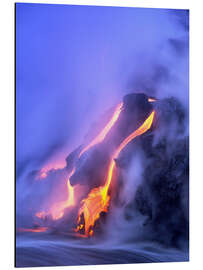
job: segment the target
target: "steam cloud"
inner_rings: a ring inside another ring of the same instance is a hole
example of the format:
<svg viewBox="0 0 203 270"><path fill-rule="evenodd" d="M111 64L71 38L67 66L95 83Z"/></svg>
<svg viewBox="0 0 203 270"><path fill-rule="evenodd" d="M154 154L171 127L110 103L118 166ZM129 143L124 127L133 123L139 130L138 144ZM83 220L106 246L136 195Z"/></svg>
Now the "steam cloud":
<svg viewBox="0 0 203 270"><path fill-rule="evenodd" d="M139 91L161 98L175 96L188 108L188 10L178 10L122 8L80 6L67 6L24 4L16 4L16 42L17 116L17 174L21 172L32 163L35 168L40 168L52 157L58 156L63 158L81 142L91 123L95 121L108 109L119 102L126 93Z"/></svg>
<svg viewBox="0 0 203 270"><path fill-rule="evenodd" d="M33 214L41 206L47 205L43 198L51 197L54 201L57 196L61 199L63 184L67 175L67 170L55 170L50 173L46 182L39 184L35 179L39 169L49 163L63 160L86 139L85 135L93 133L98 120L114 105L119 103L125 94L141 92L161 100L165 100L167 108L165 117L161 115L162 127L158 133L154 133L154 138L152 143L153 149L157 148L163 140L167 138L164 148L169 159L174 155L181 140L187 140L189 131L188 125L189 99L188 81L189 17L189 12L185 10L148 9L77 6L67 6L24 4L16 4L16 95L17 109L16 114L17 180L17 226L31 226ZM118 194L121 205L113 204L114 210L104 225L106 229L106 239L110 233L114 242L121 231L120 242L130 242L134 231L133 239L139 240L150 235L156 237L149 212L154 210L163 202L157 201L157 196L150 198L151 210L145 209L140 205L140 201L149 199L154 182L149 182L145 174L146 168L151 166L151 159L140 145L126 171L121 171L122 178L126 179L123 190ZM181 205L181 210L174 213L174 218L179 217L188 221L188 183L184 183L184 187L180 192L182 197L175 207ZM169 239L163 239L164 244L171 245L174 234L167 230ZM181 224L173 222L171 226L177 226L178 230L187 229ZM157 107L158 112L163 112L162 106L158 101ZM188 152L188 147L183 144L181 151ZM183 248L181 237L176 245ZM176 98L172 102L170 107L170 97ZM178 169L173 176L178 178ZM162 233L168 224L164 223Z"/></svg>

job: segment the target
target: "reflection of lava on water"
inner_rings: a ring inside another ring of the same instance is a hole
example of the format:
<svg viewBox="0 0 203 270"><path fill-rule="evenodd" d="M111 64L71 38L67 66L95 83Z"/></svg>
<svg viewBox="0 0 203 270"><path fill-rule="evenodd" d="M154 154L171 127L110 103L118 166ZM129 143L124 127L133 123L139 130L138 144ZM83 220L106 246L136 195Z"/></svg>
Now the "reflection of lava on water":
<svg viewBox="0 0 203 270"><path fill-rule="evenodd" d="M37 227L35 228L19 228L18 227L17 232L35 232L33 233L46 232L48 229L48 227Z"/></svg>

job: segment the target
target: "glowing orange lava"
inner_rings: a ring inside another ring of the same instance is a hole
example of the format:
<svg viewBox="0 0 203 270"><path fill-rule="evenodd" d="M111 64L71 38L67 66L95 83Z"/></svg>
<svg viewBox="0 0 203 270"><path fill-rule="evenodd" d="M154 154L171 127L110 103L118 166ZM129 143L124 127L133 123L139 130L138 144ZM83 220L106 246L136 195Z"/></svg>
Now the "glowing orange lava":
<svg viewBox="0 0 203 270"><path fill-rule="evenodd" d="M67 183L67 189L68 193L67 200L60 202L56 203L52 206L48 212L42 211L35 214L38 218L43 219L44 219L48 216L51 216L53 220L57 220L63 217L64 216L64 212L66 208L70 207L75 205L74 192L75 187L71 186L69 178L71 177L74 172L74 170L73 169L71 173L69 176Z"/></svg>
<svg viewBox="0 0 203 270"><path fill-rule="evenodd" d="M46 216L51 216L53 220L57 220L63 217L64 215L64 210L67 208L75 205L74 192L74 188L76 187L72 187L70 183L70 178L74 173L76 168L74 167L69 176L67 182L68 197L66 201L59 202L54 204L47 213L43 211L39 212L38 211L35 215L39 218L44 220ZM114 112L113 115L109 121L99 134L91 141L89 145L88 145L82 149L78 156L78 158L85 152L95 145L101 143L104 139L115 123L118 119L119 116L122 109L123 103L119 103L116 107ZM47 174L48 171L44 170L41 175L41 178L46 178ZM104 208L103 211L105 210Z"/></svg>
<svg viewBox="0 0 203 270"><path fill-rule="evenodd" d="M97 219L99 219L101 212L107 212L109 204L110 198L108 194L108 190L112 179L113 172L115 165L115 160L124 147L131 141L138 136L141 135L151 128L155 113L154 110L141 126L132 133L121 143L112 156L108 171L107 178L104 185L97 188L92 189L86 198L82 200L82 205L78 213L78 219L77 221L78 225L76 231L81 231L81 222L82 222L81 218L82 214L84 216L85 232L85 236L93 236L93 227Z"/></svg>
<svg viewBox="0 0 203 270"><path fill-rule="evenodd" d="M48 230L48 227L38 227L36 228L18 228L17 231L20 232L44 232Z"/></svg>
<svg viewBox="0 0 203 270"><path fill-rule="evenodd" d="M72 171L67 182L67 187L68 193L67 200L65 201L60 202L55 204L51 207L50 212L51 215L53 220L56 220L62 218L64 215L64 210L67 208L75 205L74 192L74 188L76 187L71 186L70 181L71 180L69 180L71 176L74 172L75 171Z"/></svg>
<svg viewBox="0 0 203 270"><path fill-rule="evenodd" d="M83 148L78 157L80 157L82 154L95 145L101 143L104 139L115 123L117 121L123 106L123 103L119 103L121 104L118 104L115 110L111 119L110 120L102 130L87 146Z"/></svg>
<svg viewBox="0 0 203 270"><path fill-rule="evenodd" d="M64 161L56 161L58 162L51 163L47 165L43 168L40 171L38 177L37 175L37 179L41 180L45 179L50 171L55 170L62 169L66 166L66 162Z"/></svg>

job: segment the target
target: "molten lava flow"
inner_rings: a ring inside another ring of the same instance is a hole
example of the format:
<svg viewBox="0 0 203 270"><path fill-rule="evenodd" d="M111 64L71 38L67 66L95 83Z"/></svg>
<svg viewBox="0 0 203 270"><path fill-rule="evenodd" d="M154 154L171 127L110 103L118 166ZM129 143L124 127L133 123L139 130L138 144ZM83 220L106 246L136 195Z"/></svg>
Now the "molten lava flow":
<svg viewBox="0 0 203 270"><path fill-rule="evenodd" d="M62 169L66 166L66 162L64 161L56 161L58 162L51 163L47 165L43 168L40 171L38 176L37 177L38 181L39 180L45 179L48 176L49 172L55 170Z"/></svg>
<svg viewBox="0 0 203 270"><path fill-rule="evenodd" d="M85 236L89 236L93 235L93 227L97 219L99 219L101 212L107 212L109 204L110 198L108 194L108 190L112 179L113 172L115 165L115 160L124 147L131 141L138 136L141 135L151 128L155 113L154 110L141 126L132 133L121 143L112 156L108 171L107 177L106 181L104 185L97 188L92 189L86 198L82 200L82 205L78 213L78 219L77 221L78 225L76 231L81 231L81 221L82 223L81 217L83 214L85 226Z"/></svg>
<svg viewBox="0 0 203 270"><path fill-rule="evenodd" d="M53 220L56 220L62 218L64 215L64 210L67 208L75 205L74 194L74 188L76 187L71 186L70 181L68 178L67 185L68 193L68 197L66 201L63 201L55 204L51 207L50 212L51 215Z"/></svg>
<svg viewBox="0 0 203 270"><path fill-rule="evenodd" d="M93 233L93 229L90 229L93 227L96 220L99 219L101 211L102 212L107 212L108 210L109 203L110 199L110 196L106 194L106 187L104 186L100 186L100 187L92 189L90 193L89 192L88 197L83 200L82 201L82 205L78 213L78 218L77 222L79 225L77 226L76 231L80 231L83 227L80 226L84 224L80 224L82 222L81 218L82 214L84 215L85 225L85 234L86 236L90 235L90 237Z"/></svg>
<svg viewBox="0 0 203 270"><path fill-rule="evenodd" d="M119 116L122 109L123 103L119 103L121 104L118 104L115 110L111 119L110 120L103 129L87 146L83 148L78 157L80 157L82 154L95 145L101 143L104 139L117 120Z"/></svg>
<svg viewBox="0 0 203 270"><path fill-rule="evenodd" d="M68 197L66 201L59 202L54 204L50 209L48 212L46 212L42 211L35 214L38 218L43 219L50 215L54 221L55 220L62 218L64 214L64 210L67 208L75 205L74 190L75 187L72 187L70 183L70 178L73 174L75 170L73 169L71 172L67 181L67 185Z"/></svg>
<svg viewBox="0 0 203 270"><path fill-rule="evenodd" d="M42 211L35 214L38 218L43 219L50 215L54 221L61 218L64 216L64 210L69 207L75 205L74 194L74 188L76 187L72 187L70 183L70 178L74 173L76 168L74 167L69 176L67 182L68 195L68 199L65 201L54 204L48 212L46 212ZM79 154L78 159L82 154L95 145L101 143L104 139L115 123L118 119L119 116L122 109L123 103L119 103L121 104L118 104L115 110L111 119L110 120L103 129L90 143L90 144L83 148ZM46 171L42 171L41 178L46 178L47 174L48 171L44 170ZM102 210L105 211L105 209Z"/></svg>

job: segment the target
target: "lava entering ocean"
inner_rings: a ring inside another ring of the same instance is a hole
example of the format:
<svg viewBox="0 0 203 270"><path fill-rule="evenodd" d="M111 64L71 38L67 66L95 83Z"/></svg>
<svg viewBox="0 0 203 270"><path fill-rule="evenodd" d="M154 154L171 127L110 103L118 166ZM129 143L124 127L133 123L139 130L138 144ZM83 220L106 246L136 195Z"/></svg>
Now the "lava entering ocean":
<svg viewBox="0 0 203 270"><path fill-rule="evenodd" d="M92 236L94 232L93 230L96 220L100 219L100 213L108 211L110 201L109 188L112 181L113 173L115 166L115 160L126 145L138 136L142 135L144 133L150 129L155 115L155 111L152 111L143 124L123 140L120 144L114 151L110 158L110 162L108 168L105 184L98 187L92 189L89 193L87 197L81 201L81 206L78 211L77 226L75 230L77 232L84 232L84 236ZM70 179L76 171L76 163L84 153L94 146L104 141L106 136L119 118L119 116L123 108L123 102L117 105L112 116L105 126L97 136L88 144L80 150L72 169L67 178L67 199L53 204L48 211L41 211L36 213L35 216L41 220L45 220L48 215L52 220L56 220L61 219L64 215L66 209L72 207L76 206L76 192L77 186L71 186ZM156 100L149 98L147 102L153 102Z"/></svg>
<svg viewBox="0 0 203 270"><path fill-rule="evenodd" d="M39 239L44 234L62 237L66 235L72 239L87 238L94 236L96 243L99 236L107 236L113 227L116 231L112 235L113 240L122 229L125 240L132 233L137 240L139 231L145 237L150 240L160 241L159 236L164 228L170 236L170 238L162 236L164 243L174 246L188 239L187 211L180 210L183 202L180 195L187 190L188 168L188 156L184 154L188 152L187 138L177 140L176 138L180 131L184 122L184 116L182 108L176 100L172 98L163 100L158 100L153 97L148 97L144 94L129 94L123 97L123 102L117 105L112 113L108 112L108 120L104 126L93 139L73 150L65 160L66 166L62 169L47 171L47 175L43 181L35 181L39 171L33 174L33 189L39 200L30 210L31 222L26 220L17 226L17 231L23 238L25 233L38 235ZM167 142L168 131L164 138L160 137L157 144L157 136L167 129L169 131L172 125L175 137L174 141ZM171 219L168 224L168 216L175 214L177 220ZM138 216L143 224L138 224ZM177 238L177 225L180 230ZM168 151L172 144L172 151ZM170 118L172 111L174 117ZM154 232L149 235L149 231Z"/></svg>
<svg viewBox="0 0 203 270"><path fill-rule="evenodd" d="M35 216L41 219L45 219L46 216L51 216L53 220L57 220L63 217L65 209L66 209L75 205L75 198L74 193L75 187L72 187L70 183L70 178L74 173L76 168L74 167L70 173L67 180L67 200L60 202L56 203L47 211L41 211L36 213ZM82 149L78 155L78 160L82 155L82 154L89 150L89 149L97 144L101 143L114 125L116 121L117 121L122 110L123 104L122 102L117 105L111 118L107 123L100 133L86 146ZM47 174L43 173L46 175L42 175L42 178L46 178Z"/></svg>
<svg viewBox="0 0 203 270"><path fill-rule="evenodd" d="M79 231L85 227L85 236L93 236L93 228L96 220L99 219L101 212L107 212L110 200L110 196L108 194L109 186L110 186L115 166L115 160L126 145L138 136L141 135L151 128L155 113L154 110L150 115L144 122L141 126L132 133L121 143L112 156L111 161L109 165L106 181L104 185L97 188L92 189L86 198L82 200L82 205L79 210L78 217L78 225L75 231ZM84 215L84 224L80 223L82 222L81 216Z"/></svg>

